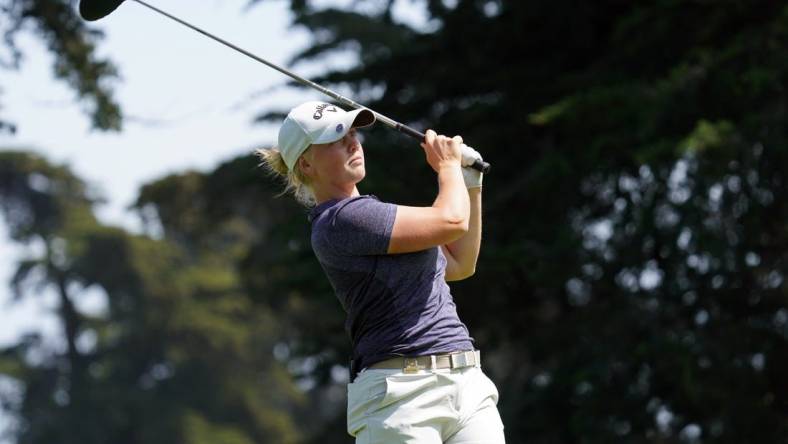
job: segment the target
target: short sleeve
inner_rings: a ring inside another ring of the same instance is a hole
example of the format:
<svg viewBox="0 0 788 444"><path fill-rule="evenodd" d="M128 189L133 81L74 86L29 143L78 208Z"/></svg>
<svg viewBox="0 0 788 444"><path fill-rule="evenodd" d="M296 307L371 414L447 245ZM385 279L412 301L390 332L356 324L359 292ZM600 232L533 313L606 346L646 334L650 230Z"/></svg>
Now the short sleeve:
<svg viewBox="0 0 788 444"><path fill-rule="evenodd" d="M328 228L325 234L330 236L330 243L337 253L348 255L377 255L387 253L396 212L396 205L382 202L371 196L363 196L340 203L336 208Z"/></svg>

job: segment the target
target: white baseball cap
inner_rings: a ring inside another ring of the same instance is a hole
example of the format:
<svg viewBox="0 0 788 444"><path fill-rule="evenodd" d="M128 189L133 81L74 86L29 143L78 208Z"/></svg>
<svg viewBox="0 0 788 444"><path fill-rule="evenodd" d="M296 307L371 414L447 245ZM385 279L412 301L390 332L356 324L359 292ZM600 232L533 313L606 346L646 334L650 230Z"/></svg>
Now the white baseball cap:
<svg viewBox="0 0 788 444"><path fill-rule="evenodd" d="M376 119L374 113L367 109L359 109L348 112L334 105L325 102L311 101L302 104L292 109L282 123L278 135L278 147L288 168L292 170L297 160L310 145L334 142L344 137L351 128L365 127L373 124Z"/></svg>

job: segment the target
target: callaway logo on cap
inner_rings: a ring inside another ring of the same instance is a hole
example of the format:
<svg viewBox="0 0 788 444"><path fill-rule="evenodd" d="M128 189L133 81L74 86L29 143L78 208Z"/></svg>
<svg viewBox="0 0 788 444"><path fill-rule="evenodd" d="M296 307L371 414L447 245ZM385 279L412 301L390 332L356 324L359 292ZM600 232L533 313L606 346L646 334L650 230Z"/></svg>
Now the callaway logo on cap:
<svg viewBox="0 0 788 444"><path fill-rule="evenodd" d="M312 101L304 103L292 109L284 120L278 134L278 147L288 168L292 170L297 160L310 145L334 142L345 136L349 129L369 126L375 122L375 114L367 109L359 109L348 112L334 105L323 102Z"/></svg>
<svg viewBox="0 0 788 444"><path fill-rule="evenodd" d="M328 112L337 112L337 108L335 106L327 104L320 104L316 106L316 109L313 117L316 121L317 120L321 119L323 116L323 111L325 110Z"/></svg>

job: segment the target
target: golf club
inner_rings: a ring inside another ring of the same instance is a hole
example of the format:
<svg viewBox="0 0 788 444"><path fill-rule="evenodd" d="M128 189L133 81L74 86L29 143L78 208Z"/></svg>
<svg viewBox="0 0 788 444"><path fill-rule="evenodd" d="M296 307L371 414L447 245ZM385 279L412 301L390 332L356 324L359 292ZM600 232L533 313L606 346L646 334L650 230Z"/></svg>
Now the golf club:
<svg viewBox="0 0 788 444"><path fill-rule="evenodd" d="M274 64L256 55L180 19L141 0L131 0L196 31L259 62L282 73L304 85L313 88L345 105L354 109L367 108L360 104L322 86ZM118 8L125 0L80 0L79 7L79 12L82 18L88 21L96 21L110 14ZM373 113L378 121L421 142L426 137L423 133L372 110L368 110ZM477 160L471 167L486 174L490 169L490 164L481 160Z"/></svg>

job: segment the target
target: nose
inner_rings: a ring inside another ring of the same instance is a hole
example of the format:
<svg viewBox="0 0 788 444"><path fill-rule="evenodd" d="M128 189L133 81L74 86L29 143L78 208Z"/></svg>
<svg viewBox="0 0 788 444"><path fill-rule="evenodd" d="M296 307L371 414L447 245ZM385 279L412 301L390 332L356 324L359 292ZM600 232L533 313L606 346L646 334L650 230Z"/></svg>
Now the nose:
<svg viewBox="0 0 788 444"><path fill-rule="evenodd" d="M348 147L352 151L357 151L360 147L360 143L356 134L355 131L351 130L343 137L344 141Z"/></svg>

